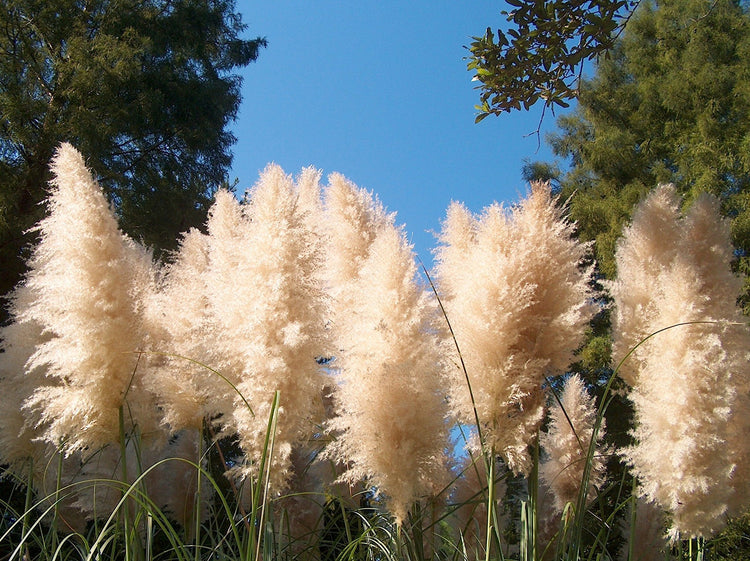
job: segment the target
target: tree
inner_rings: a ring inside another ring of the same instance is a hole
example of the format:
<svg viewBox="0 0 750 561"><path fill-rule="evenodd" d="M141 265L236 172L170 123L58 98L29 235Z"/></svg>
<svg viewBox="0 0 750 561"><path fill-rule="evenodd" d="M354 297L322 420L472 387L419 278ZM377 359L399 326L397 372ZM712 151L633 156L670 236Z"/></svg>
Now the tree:
<svg viewBox="0 0 750 561"><path fill-rule="evenodd" d="M225 180L231 161L230 148L235 139L226 127L236 115L240 101L240 77L232 72L256 59L265 39L241 39L244 26L232 0L8 0L0 14L0 173L0 293L5 293L17 282L35 235L28 231L42 216L50 159L61 141L71 142L84 154L118 213L121 225L127 233L160 251L176 247L178 233L203 223L214 189Z"/></svg>
<svg viewBox="0 0 750 561"><path fill-rule="evenodd" d="M738 270L750 271L750 120L750 15L740 2L729 0L664 0L657 5L644 4L635 15L608 58L599 62L594 78L583 82L577 110L557 120L560 131L548 139L556 155L570 160L571 170L560 178L563 200L571 196L571 214L583 239L596 240L596 255L601 273L609 277L615 276L614 245L636 202L659 183L674 183L688 205L703 191L719 197L724 215L732 218L732 232Z"/></svg>
<svg viewBox="0 0 750 561"><path fill-rule="evenodd" d="M497 115L514 110L527 109L542 98L545 107L569 106L568 101L578 96L578 86L584 62L597 59L612 48L617 37L638 5L640 0L505 0L514 9L501 12L512 26L505 32L498 28L496 34L489 26L483 36L475 37L469 48L471 53L467 69L476 71L475 80L480 82L480 105L475 106L479 112L476 118L477 123L491 114Z"/></svg>

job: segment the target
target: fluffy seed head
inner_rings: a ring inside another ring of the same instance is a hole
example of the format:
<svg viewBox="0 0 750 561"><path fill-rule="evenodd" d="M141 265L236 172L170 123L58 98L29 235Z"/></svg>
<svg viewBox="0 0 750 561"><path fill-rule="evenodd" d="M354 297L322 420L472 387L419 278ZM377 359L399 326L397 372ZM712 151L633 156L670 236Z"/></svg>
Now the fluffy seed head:
<svg viewBox="0 0 750 561"><path fill-rule="evenodd" d="M593 399L588 393L582 379L577 375L572 375L567 379L559 403L555 401L549 411L550 419L549 430L541 436L540 443L547 454L547 460L540 465L540 477L552 493L556 513L562 513L567 503L576 504L582 483L589 448L596 418L596 407ZM602 484L606 469L604 451L598 448L591 461L587 495L588 500L593 499L595 492ZM597 429L597 445L604 439L604 425Z"/></svg>
<svg viewBox="0 0 750 561"><path fill-rule="evenodd" d="M542 386L546 375L558 373L569 365L575 350L582 342L585 329L593 313L588 282L592 271L579 268L589 248L573 239L573 225L566 221L547 184L533 184L530 195L510 212L496 204L486 208L481 216L473 217L459 205L451 205L440 236L440 245L436 253L439 288L465 364L475 399L472 403L463 372L455 369L451 387L452 405L459 422L474 424L474 404L487 446L501 453L513 471L525 473L532 467L527 448L538 429L544 415L544 397Z"/></svg>
<svg viewBox="0 0 750 561"><path fill-rule="evenodd" d="M726 514L734 514L748 495L747 485L748 378L750 332L735 302L741 285L729 267L732 252L727 224L719 217L717 202L707 195L698 198L684 217L679 214L679 200L672 185L661 185L640 204L617 249L618 279L609 286L617 308L614 324L615 348L621 358L632 345L658 330L664 330L643 342L625 362L633 360L626 378L633 386L630 396L636 411L635 445L623 452L639 479L643 495L670 513L672 521L671 538L708 536L720 529ZM648 286L649 294L636 298L641 282Z"/></svg>
<svg viewBox="0 0 750 561"><path fill-rule="evenodd" d="M16 309L16 321L40 326L45 337L26 364L27 370L44 370L48 381L38 387L25 403L30 424L44 427L44 438L53 445L64 443L65 450L94 449L119 440L118 409L127 403L129 426L137 424L143 435L156 430L157 419L151 396L143 387L137 354L144 342L141 300L143 294L153 290L155 270L150 253L122 234L104 196L86 168L81 155L69 145L63 144L57 152L52 167L54 178L49 198L49 216L39 223L40 241L29 264L30 269L25 282L35 297Z"/></svg>
<svg viewBox="0 0 750 561"><path fill-rule="evenodd" d="M443 362L439 346L441 325L434 302L416 279L417 274L413 252L403 233L370 195L339 178L333 178L328 195L328 212L332 224L330 252L336 267L347 274L334 287L333 329L338 351L336 359L338 385L335 397L338 413L329 423L329 429L337 435L327 454L349 466L342 479L352 484L365 479L385 496L389 508L399 522L403 520L414 502L438 492L447 479L444 450L448 441L444 401L440 391Z"/></svg>

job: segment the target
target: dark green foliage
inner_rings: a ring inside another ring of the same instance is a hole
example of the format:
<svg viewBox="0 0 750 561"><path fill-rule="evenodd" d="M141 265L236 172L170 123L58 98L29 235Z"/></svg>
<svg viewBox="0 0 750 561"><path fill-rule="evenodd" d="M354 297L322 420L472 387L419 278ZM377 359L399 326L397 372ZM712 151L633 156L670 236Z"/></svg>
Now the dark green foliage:
<svg viewBox="0 0 750 561"><path fill-rule="evenodd" d="M611 48L618 33L639 2L628 0L506 0L512 10L502 12L511 26L507 31L487 29L483 36L474 38L470 46L469 69L475 71L481 89L478 122L489 115L514 110L527 109L542 98L546 107L568 107L568 101L577 97L580 72L585 61L594 59Z"/></svg>
<svg viewBox="0 0 750 561"><path fill-rule="evenodd" d="M560 189L559 180L561 173L559 166L555 163L542 162L538 161L531 161L524 159L522 170L522 177L525 182L529 183L535 181L549 182L552 190L553 194L557 195Z"/></svg>
<svg viewBox="0 0 750 561"><path fill-rule="evenodd" d="M178 233L203 223L213 190L225 179L231 160L230 148L235 139L226 127L238 112L240 78L232 72L256 59L265 39L248 40L240 38L245 26L235 12L234 0L7 0L0 11L0 167L0 293L6 293L17 280L33 236L26 232L42 216L49 161L60 141L70 142L83 153L118 211L121 225L130 235L159 250L175 248Z"/></svg>
<svg viewBox="0 0 750 561"><path fill-rule="evenodd" d="M610 278L615 274L613 255L616 241L635 204L644 194L661 182L674 182L689 204L700 192L709 192L720 198L724 214L732 219L733 240L739 258L738 267L746 270L750 247L750 217L748 206L750 175L750 55L750 17L740 3L729 0L666 0L656 8L646 3L637 11L608 59L600 61L593 79L582 84L579 106L572 114L559 119L560 132L549 139L556 155L567 158L573 167L561 180L563 199L571 195L571 216L577 221L582 239L596 240L596 255L601 272Z"/></svg>
<svg viewBox="0 0 750 561"><path fill-rule="evenodd" d="M718 538L712 542L714 556L716 560L727 561L750 561L750 511L745 515L729 521L726 528Z"/></svg>

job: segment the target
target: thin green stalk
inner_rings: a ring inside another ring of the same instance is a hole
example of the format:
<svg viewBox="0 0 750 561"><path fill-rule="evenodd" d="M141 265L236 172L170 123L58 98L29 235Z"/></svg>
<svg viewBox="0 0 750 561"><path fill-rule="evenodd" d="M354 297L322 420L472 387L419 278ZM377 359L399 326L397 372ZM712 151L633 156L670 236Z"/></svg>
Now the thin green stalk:
<svg viewBox="0 0 750 561"><path fill-rule="evenodd" d="M494 484L495 476L495 452L493 446L487 467L487 480L488 484L487 511L485 561L490 561L492 538L493 519L492 514L494 509L495 493L495 488Z"/></svg>
<svg viewBox="0 0 750 561"><path fill-rule="evenodd" d="M402 536L402 529L399 523L396 527L396 535L394 540L396 548L396 557L401 560L404 559L403 551Z"/></svg>
<svg viewBox="0 0 750 561"><path fill-rule="evenodd" d="M277 390L275 393L271 416L272 422L269 419L270 443L268 447L268 454L272 455L274 447L276 429L278 418L278 400L280 392ZM269 503L268 496L268 492L270 484L270 475L271 471L270 467L265 469L265 480L262 491L261 514L258 524L260 529L265 528L265 523L266 511ZM258 539L256 546L256 555L255 560L260 561L260 557L261 539ZM262 464L262 468L265 468L266 458L263 458Z"/></svg>
<svg viewBox="0 0 750 561"><path fill-rule="evenodd" d="M33 498L33 458L29 458L29 475L26 488L21 538L21 544L26 544L29 530L29 518L31 513ZM26 550L22 557L30 559L28 546L26 546Z"/></svg>
<svg viewBox="0 0 750 561"><path fill-rule="evenodd" d="M252 499L250 540L247 545L245 559L249 560L253 551L255 561L259 561L260 557L261 533L263 529L263 520L265 513L265 504L267 500L267 492L270 473L267 473L266 464L270 455L272 454L278 417L278 412L280 397L280 391L276 390L272 401L263 449L258 467L258 473L255 488L250 488L253 493ZM262 495L263 501L260 519L256 518Z"/></svg>
<svg viewBox="0 0 750 561"><path fill-rule="evenodd" d="M530 548L528 542L530 533L530 514L528 501L522 500L521 503L520 521L521 523L520 544L519 556L521 561L536 561L529 558L529 554Z"/></svg>
<svg viewBox="0 0 750 561"><path fill-rule="evenodd" d="M50 531L50 537L52 549L56 549L57 545L58 535L57 528L60 497L60 493L62 485L63 457L62 446L60 446L58 450L57 463L57 470L54 497L54 508Z"/></svg>
<svg viewBox="0 0 750 561"><path fill-rule="evenodd" d="M634 476L632 479L632 489L630 498L631 504L631 512L630 521L631 525L630 532L630 537L628 547L628 561L633 561L635 558L635 532L637 520L637 498L636 494L637 486L637 481Z"/></svg>
<svg viewBox="0 0 750 561"><path fill-rule="evenodd" d="M201 470L197 469L197 476L196 492L193 504L193 513L194 537L193 541L195 548L195 561L200 561L200 542L201 538L200 534L201 526L201 518L200 514L202 490L201 488L202 482L202 477ZM198 438L198 455L197 460L199 467L202 463L203 444L203 431L199 431Z"/></svg>
<svg viewBox="0 0 750 561"><path fill-rule="evenodd" d="M531 532L529 546L530 544L530 560L536 561L537 551L538 521L538 477L539 455L539 446L537 441L533 445L533 458L532 467L528 477L529 493L529 505L531 516L531 524L530 528Z"/></svg>
<svg viewBox="0 0 750 561"><path fill-rule="evenodd" d="M152 561L153 539L153 516L151 512L148 512L146 516L146 557L145 561Z"/></svg>
<svg viewBox="0 0 750 561"><path fill-rule="evenodd" d="M127 448L124 417L124 406L122 405L118 408L119 416L120 450L121 478L124 490L128 484L127 457ZM122 517L125 543L125 560L130 561L132 552L130 525L130 514L129 501L124 502L124 508L121 512Z"/></svg>

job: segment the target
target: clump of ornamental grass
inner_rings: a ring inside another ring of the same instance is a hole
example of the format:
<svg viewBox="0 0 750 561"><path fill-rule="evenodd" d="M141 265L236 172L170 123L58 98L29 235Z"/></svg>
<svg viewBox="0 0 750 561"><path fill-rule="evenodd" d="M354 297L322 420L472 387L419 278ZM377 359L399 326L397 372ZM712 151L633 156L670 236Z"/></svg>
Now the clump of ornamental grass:
<svg viewBox="0 0 750 561"><path fill-rule="evenodd" d="M225 190L218 193L204 232L187 231L170 265L157 266L148 251L119 232L113 213L76 151L64 145L56 156L49 217L39 224L41 238L26 278L9 297L12 322L1 329L0 380L0 459L29 484L25 509L7 510L0 539L19 558L315 559L367 557L396 560L502 558L510 554L500 514L509 507L516 518L506 529L519 534L519 560L609 558L614 519L625 506L600 503L598 528L586 508L603 481L602 420L610 396L608 383L597 412L580 378L569 376L559 402L549 410L548 431L539 435L543 464L535 441L546 413L548 378L565 371L593 313L587 252L545 184L533 184L530 195L510 211L494 204L477 217L456 203L449 208L437 252L438 288L434 294L420 282L414 254L403 232L374 196L334 173L322 199L319 172L309 167L295 180L270 165L241 203ZM633 545L622 551L649 559L664 550L658 512L668 510L672 537L708 534L747 500L749 384L747 372L748 333L733 304L739 285L727 266L732 251L713 201L701 197L683 217L673 191L663 186L639 208L618 250L619 280L611 285L615 301L615 352L631 391L636 410L636 444L623 453L640 481L640 502L629 537ZM479 450L459 468L448 495L448 406L463 425L477 424ZM344 487L361 491L364 506L375 492L377 508L355 508L336 494ZM219 482L207 469L209 456L219 459L219 471L236 476ZM508 478L509 497L501 504L509 469L528 478ZM238 455L223 455L229 439ZM207 450L204 436L219 431Z"/></svg>
<svg viewBox="0 0 750 561"><path fill-rule="evenodd" d="M332 332L338 351L334 365L337 383L334 395L336 414L327 425L334 438L325 452L328 456L345 464L347 468L340 478L352 485L364 479L386 498L386 504L399 523L404 521L413 503L440 493L447 482L445 447L448 441L447 410L441 391L444 362L440 347L442 327L436 304L428 290L417 282L417 270L413 252L402 229L395 226L393 215L387 215L378 201L340 176L332 176L326 196L332 299Z"/></svg>
<svg viewBox="0 0 750 561"><path fill-rule="evenodd" d="M533 463L528 449L539 429L545 409L544 377L562 372L572 361L574 351L581 345L587 325L593 314L589 284L591 268L580 268L590 248L573 238L574 226L564 218L564 210L551 195L549 185L534 182L529 196L510 211L496 204L486 208L480 216L474 216L463 206L453 203L450 207L439 238L440 244L436 252L438 286L466 370L454 369L450 385L451 406L459 422L471 425L478 419L485 449L500 453L514 472L528 474Z"/></svg>
<svg viewBox="0 0 750 561"><path fill-rule="evenodd" d="M735 302L742 283L731 271L732 248L730 243L728 223L719 217L717 201L708 195L699 196L684 215L680 211L680 200L672 185L661 185L637 207L632 220L617 248L618 279L608 286L616 304L613 322L615 361L627 356L620 370L632 389L630 394L635 410L634 444L622 452L640 483L640 493L669 513L671 524L668 535L673 539L712 535L724 525L727 516L737 514L748 498L748 453L747 436L750 420L749 364L750 332Z"/></svg>
<svg viewBox="0 0 750 561"><path fill-rule="evenodd" d="M0 460L9 463L16 473L38 489L55 489L59 483L73 484L86 479L85 470L102 449L124 450L129 439L138 433L143 452L157 454L166 444L154 398L144 383L148 370L138 354L147 341L142 301L154 290L156 269L149 252L120 232L112 211L80 155L68 144L60 146L52 165L54 177L48 200L48 216L37 225L40 240L29 262L29 272L10 296L11 323L1 331L3 352L0 367L0 405L8 420L0 429ZM55 506L56 510L66 509L72 526L81 525L74 520L92 516L96 508L91 495L81 494ZM114 469L124 481L131 477L124 462Z"/></svg>

